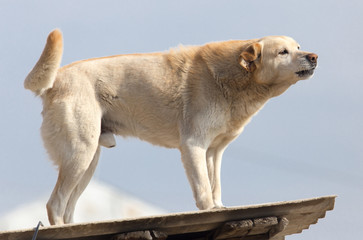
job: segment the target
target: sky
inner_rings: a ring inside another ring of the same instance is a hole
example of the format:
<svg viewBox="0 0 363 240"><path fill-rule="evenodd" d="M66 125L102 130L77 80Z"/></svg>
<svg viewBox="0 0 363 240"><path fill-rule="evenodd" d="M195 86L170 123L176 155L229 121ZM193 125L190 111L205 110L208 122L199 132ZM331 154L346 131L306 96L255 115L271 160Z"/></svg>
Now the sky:
<svg viewBox="0 0 363 240"><path fill-rule="evenodd" d="M222 198L225 206L233 206L291 200L329 195L337 195L335 208L314 226L300 234L289 236L289 240L306 239L360 239L363 226L361 219L363 211L363 132L363 46L363 2L358 0L346 1L303 1L287 0L265 1L243 1L239 0L219 1L208 0L158 1L138 0L118 1L102 0L58 1L0 0L0 125L2 129L0 135L0 216L17 206L26 204L44 195L50 195L56 181L57 172L44 150L40 134L42 103L34 94L23 88L23 81L36 62L42 51L48 34L54 28L60 28L64 36L64 51L62 66L81 59L119 54L165 51L180 44L189 45L201 45L208 42L235 39L249 39L272 35L288 35L298 41L302 50L319 54L318 67L313 78L299 82L277 98L271 99L246 127L243 133L225 151L222 167ZM179 151L153 146L137 139L117 137L117 148L102 150L101 157L94 179L104 182L171 212L178 212L196 210L191 191L181 163Z"/></svg>

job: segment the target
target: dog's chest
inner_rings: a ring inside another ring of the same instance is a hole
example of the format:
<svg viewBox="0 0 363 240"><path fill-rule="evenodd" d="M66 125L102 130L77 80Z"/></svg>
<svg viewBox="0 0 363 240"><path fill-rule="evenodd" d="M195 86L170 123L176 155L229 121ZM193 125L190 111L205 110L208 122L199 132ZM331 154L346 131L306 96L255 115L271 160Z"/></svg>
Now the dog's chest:
<svg viewBox="0 0 363 240"><path fill-rule="evenodd" d="M263 107L266 101L257 101L259 102L255 102L246 104L237 104L231 107L230 112L230 118L228 122L227 123L227 132L231 134L232 135L238 135L242 132L244 128L251 120L253 116L257 114L259 110Z"/></svg>

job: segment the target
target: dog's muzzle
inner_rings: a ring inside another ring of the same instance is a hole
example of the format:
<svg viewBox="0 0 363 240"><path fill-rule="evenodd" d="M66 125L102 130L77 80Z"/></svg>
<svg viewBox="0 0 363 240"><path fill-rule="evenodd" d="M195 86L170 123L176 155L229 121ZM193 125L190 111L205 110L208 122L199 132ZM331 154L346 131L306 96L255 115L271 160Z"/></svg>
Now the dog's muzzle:
<svg viewBox="0 0 363 240"><path fill-rule="evenodd" d="M305 57L308 62L310 66L308 69L306 69L296 72L297 75L301 78L308 77L312 75L313 75L315 69L317 65L317 63L318 55L313 53L309 53L311 54L307 54Z"/></svg>

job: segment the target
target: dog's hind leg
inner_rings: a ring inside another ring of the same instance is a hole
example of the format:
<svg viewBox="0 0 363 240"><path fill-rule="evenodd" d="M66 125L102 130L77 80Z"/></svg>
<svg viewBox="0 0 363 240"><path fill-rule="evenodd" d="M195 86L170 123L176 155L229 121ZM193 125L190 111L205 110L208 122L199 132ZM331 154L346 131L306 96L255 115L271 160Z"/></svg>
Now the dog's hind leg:
<svg viewBox="0 0 363 240"><path fill-rule="evenodd" d="M98 146L97 150L90 165L86 171L76 187L74 189L68 201L64 216L64 223L72 223L73 221L73 217L77 201L82 193L89 183L92 177L97 166L100 154L100 146Z"/></svg>
<svg viewBox="0 0 363 240"><path fill-rule="evenodd" d="M58 180L50 198L47 204L48 217L50 224L55 225L64 224L64 217L69 200L74 190L82 180L86 173L92 163L91 162L96 151L97 146L95 147L82 147L82 149L75 153L70 153L69 159L66 159L59 168ZM68 213L67 215L69 216L73 215ZM80 143L76 146L79 147Z"/></svg>
<svg viewBox="0 0 363 240"><path fill-rule="evenodd" d="M96 167L91 164L99 148L99 137L101 133L101 121L102 113L95 102L92 102L92 98L87 101L58 102L43 111L43 117L42 134L44 142L50 156L59 168L59 172L56 185L47 204L48 217L50 224L64 224L66 209L72 194L80 183L89 169L89 173L94 171L90 169ZM66 221L72 216L72 213L67 212ZM85 180L80 186L86 184Z"/></svg>

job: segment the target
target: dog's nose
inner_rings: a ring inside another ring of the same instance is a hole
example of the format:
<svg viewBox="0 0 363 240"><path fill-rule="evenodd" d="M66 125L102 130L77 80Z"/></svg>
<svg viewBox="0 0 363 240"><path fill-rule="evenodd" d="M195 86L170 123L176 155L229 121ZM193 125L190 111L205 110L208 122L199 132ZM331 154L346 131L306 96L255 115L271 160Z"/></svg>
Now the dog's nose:
<svg viewBox="0 0 363 240"><path fill-rule="evenodd" d="M306 58L312 63L317 63L317 61L318 55L313 53L311 53L307 55Z"/></svg>

